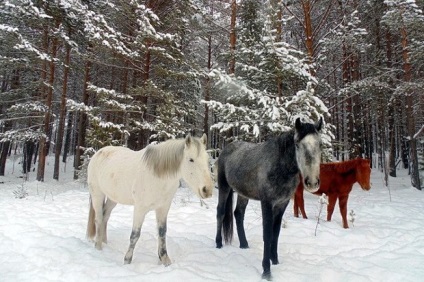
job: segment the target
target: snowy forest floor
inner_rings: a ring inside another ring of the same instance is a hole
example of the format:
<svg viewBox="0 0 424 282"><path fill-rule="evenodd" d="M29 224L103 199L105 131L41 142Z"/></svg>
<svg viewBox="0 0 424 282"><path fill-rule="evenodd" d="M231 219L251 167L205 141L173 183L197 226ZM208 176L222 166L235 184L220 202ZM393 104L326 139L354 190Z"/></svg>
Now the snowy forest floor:
<svg viewBox="0 0 424 282"><path fill-rule="evenodd" d="M61 171L61 181L49 180L42 182L34 181L35 173L31 173L29 182L22 181L17 159L14 164L8 162L8 174L0 179L0 281L228 281L261 281L262 239L262 222L259 202L250 201L246 212L245 227L250 249L240 249L236 233L232 244L219 249L215 248L217 189L212 198L206 200L208 207L203 206L189 188L179 188L169 212L167 246L173 264L168 267L158 264L157 251L157 234L154 213L149 213L143 225L141 236L134 253L132 264L124 266L123 259L128 246L132 223L132 206L117 205L109 221L108 238L109 242L102 251L95 250L93 243L85 238L89 196L86 184L72 180L72 173ZM320 206L317 196L305 192L305 206L309 219L294 218L292 201L284 214L284 225L280 235L279 248L280 265L270 267L275 281L422 281L424 274L424 193L412 187L406 171L398 170L399 177L390 179L390 192L383 184L383 176L378 170L372 169L372 190L364 192L355 184L348 203L348 211L353 210L356 215L353 224L349 221L350 229L342 229L340 213L337 206L331 223L326 221L326 210L322 211L320 223L317 228L317 218ZM28 193L24 198L17 198L23 191ZM46 168L52 169L53 162L49 161Z"/></svg>

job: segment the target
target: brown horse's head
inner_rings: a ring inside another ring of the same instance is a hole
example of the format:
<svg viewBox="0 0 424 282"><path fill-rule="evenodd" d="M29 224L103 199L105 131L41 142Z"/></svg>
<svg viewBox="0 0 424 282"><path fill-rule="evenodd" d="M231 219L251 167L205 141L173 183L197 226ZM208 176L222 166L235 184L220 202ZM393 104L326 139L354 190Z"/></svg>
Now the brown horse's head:
<svg viewBox="0 0 424 282"><path fill-rule="evenodd" d="M370 161L366 159L358 159L359 161L357 165L356 170L357 180L363 190L367 191L371 189L370 178L371 170L370 165Z"/></svg>

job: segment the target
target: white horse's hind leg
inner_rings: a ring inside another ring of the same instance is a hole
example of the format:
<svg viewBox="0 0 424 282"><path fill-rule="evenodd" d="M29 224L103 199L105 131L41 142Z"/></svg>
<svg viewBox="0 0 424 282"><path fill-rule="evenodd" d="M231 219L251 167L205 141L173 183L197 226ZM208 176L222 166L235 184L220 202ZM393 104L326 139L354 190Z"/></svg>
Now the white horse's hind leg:
<svg viewBox="0 0 424 282"><path fill-rule="evenodd" d="M170 205L170 204L155 210L156 211L156 215L158 232L158 254L160 261L166 266L168 266L172 263L167 253L166 243L167 221L167 215L169 211Z"/></svg>
<svg viewBox="0 0 424 282"><path fill-rule="evenodd" d="M142 208L136 203L135 202L134 208L133 225L131 234L130 239L130 244L127 252L124 258L124 264L130 264L132 260L135 246L140 236L141 228L144 221L145 216L148 211L147 209Z"/></svg>
<svg viewBox="0 0 424 282"><path fill-rule="evenodd" d="M102 225L103 243L107 243L107 224L111 214L112 210L116 207L117 203L109 199L107 199L104 205L103 210L103 220Z"/></svg>
<svg viewBox="0 0 424 282"><path fill-rule="evenodd" d="M95 212L96 237L95 242L95 248L99 250L103 249L102 248L103 234L103 208L105 199L105 195L104 194L96 193L97 194L92 193L92 202L93 208Z"/></svg>

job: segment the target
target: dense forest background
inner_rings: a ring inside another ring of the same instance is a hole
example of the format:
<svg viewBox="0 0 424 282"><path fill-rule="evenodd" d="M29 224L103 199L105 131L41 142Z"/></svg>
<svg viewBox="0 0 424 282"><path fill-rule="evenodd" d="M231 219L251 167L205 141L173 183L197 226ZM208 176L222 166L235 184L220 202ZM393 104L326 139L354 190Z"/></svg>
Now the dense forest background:
<svg viewBox="0 0 424 282"><path fill-rule="evenodd" d="M420 189L424 184L424 25L424 0L110 0L1 0L0 5L0 175L4 175L9 155L22 155L21 168L24 175L35 170L40 181L46 178L60 179L60 167L69 162L75 170L75 178L81 177L80 173L92 153L106 145L123 145L136 150L143 148L150 142L206 132L212 154L216 156L226 143L236 139L260 142L291 127L296 117L315 122L321 115L327 124L323 133L324 161L334 159L345 160L361 156L372 160L373 166L395 177L397 167L409 168L412 186ZM54 175L45 175L46 157L54 154Z"/></svg>

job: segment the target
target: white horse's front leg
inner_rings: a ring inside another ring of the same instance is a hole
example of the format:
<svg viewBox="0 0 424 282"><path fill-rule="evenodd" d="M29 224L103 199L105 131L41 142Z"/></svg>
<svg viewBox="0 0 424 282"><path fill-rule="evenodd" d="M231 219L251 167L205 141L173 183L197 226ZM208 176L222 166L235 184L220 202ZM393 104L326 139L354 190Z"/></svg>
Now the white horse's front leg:
<svg viewBox="0 0 424 282"><path fill-rule="evenodd" d="M140 236L141 229L147 210L141 208L136 205L134 207L133 225L131 234L130 239L130 244L127 252L124 258L124 264L130 264L132 260L133 256L133 252L136 244Z"/></svg>
<svg viewBox="0 0 424 282"><path fill-rule="evenodd" d="M172 262L167 253L166 243L167 221L167 216L170 206L169 204L168 206L162 207L156 210L156 214L158 233L158 255L160 260L165 266L169 266Z"/></svg>

